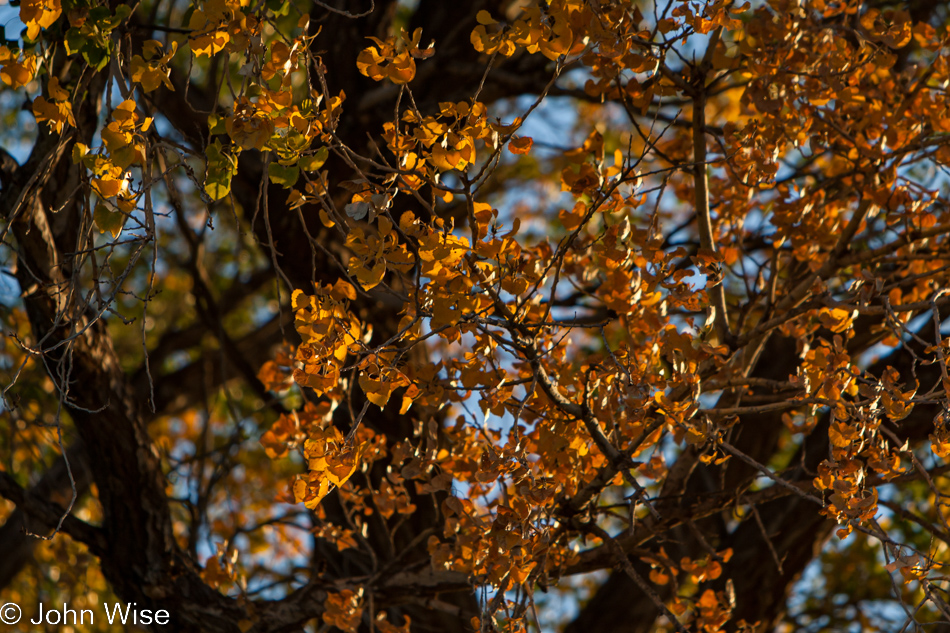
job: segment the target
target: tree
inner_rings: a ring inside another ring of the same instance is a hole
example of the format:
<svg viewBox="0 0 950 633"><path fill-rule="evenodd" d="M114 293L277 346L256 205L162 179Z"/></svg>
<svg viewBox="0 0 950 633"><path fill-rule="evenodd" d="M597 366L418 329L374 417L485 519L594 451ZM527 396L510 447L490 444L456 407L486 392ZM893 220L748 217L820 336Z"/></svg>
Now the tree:
<svg viewBox="0 0 950 633"><path fill-rule="evenodd" d="M0 47L2 175L3 432L0 436L0 602L24 605L23 631L37 603L93 609L119 601L172 620L154 631L592 631L949 630L947 459L950 454L948 124L948 15L941 2L627 2L618 0L313 2L20 0L21 33ZM88 630L122 629L100 614Z"/></svg>

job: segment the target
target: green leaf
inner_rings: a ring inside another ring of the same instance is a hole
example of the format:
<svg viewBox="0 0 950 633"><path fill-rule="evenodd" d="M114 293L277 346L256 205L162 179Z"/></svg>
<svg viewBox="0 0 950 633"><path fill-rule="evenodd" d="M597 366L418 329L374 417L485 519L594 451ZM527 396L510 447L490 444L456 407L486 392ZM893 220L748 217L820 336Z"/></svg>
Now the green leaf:
<svg viewBox="0 0 950 633"><path fill-rule="evenodd" d="M72 149L72 160L73 164L78 164L83 161L84 157L89 153L89 148L85 145L81 143L75 143Z"/></svg>
<svg viewBox="0 0 950 633"><path fill-rule="evenodd" d="M277 163L273 162L268 165L268 173L272 182L279 184L287 188L292 187L296 182L299 176L299 169L296 165L292 166L284 166Z"/></svg>
<svg viewBox="0 0 950 633"><path fill-rule="evenodd" d="M286 146L288 150L298 155L300 154L308 148L310 143L310 139L304 135L291 128L288 132L285 138L286 142Z"/></svg>
<svg viewBox="0 0 950 633"><path fill-rule="evenodd" d="M111 58L111 42L105 47L100 47L91 42L82 48L82 56L87 63L97 71L100 71L107 66Z"/></svg>
<svg viewBox="0 0 950 633"><path fill-rule="evenodd" d="M285 0L267 0L266 5L275 16L288 15L290 8L290 3Z"/></svg>
<svg viewBox="0 0 950 633"><path fill-rule="evenodd" d="M299 167L306 171L314 171L320 169L327 160L329 151L327 146L319 148L316 153L310 156L302 156L299 161Z"/></svg>
<svg viewBox="0 0 950 633"><path fill-rule="evenodd" d="M99 201L94 210L94 220L96 225L101 233L109 231L115 239L120 234L126 217L121 212L110 209L105 203Z"/></svg>
<svg viewBox="0 0 950 633"><path fill-rule="evenodd" d="M205 191L212 200L220 200L229 194L231 187L231 180L237 169L237 160L232 156L222 151L222 146L218 140L206 147L207 164L205 178Z"/></svg>
<svg viewBox="0 0 950 633"><path fill-rule="evenodd" d="M212 200L219 200L227 196L230 191L231 177L214 180L209 180L205 185L205 191Z"/></svg>
<svg viewBox="0 0 950 633"><path fill-rule="evenodd" d="M190 4L190 5L186 10L182 16L181 24L185 25L189 24L196 8L194 4Z"/></svg>
<svg viewBox="0 0 950 633"><path fill-rule="evenodd" d="M131 7L125 4L121 4L116 7L116 12L114 16L110 16L108 19L103 21L104 22L103 26L105 30L111 31L124 21L131 13Z"/></svg>
<svg viewBox="0 0 950 633"><path fill-rule="evenodd" d="M86 25L82 29L70 28L66 33L64 42L68 56L81 53L86 62L98 70L102 70L109 62L111 55L112 47L111 40L100 35L84 32Z"/></svg>
<svg viewBox="0 0 950 633"><path fill-rule="evenodd" d="M225 118L211 113L208 118L209 131L211 135L226 134Z"/></svg>
<svg viewBox="0 0 950 633"><path fill-rule="evenodd" d="M86 23L92 23L101 28L101 24L113 17L112 14L108 7L104 6L95 6L88 12Z"/></svg>
<svg viewBox="0 0 950 633"><path fill-rule="evenodd" d="M86 42L79 29L74 27L68 30L65 37L65 43L67 54L72 55L78 53Z"/></svg>

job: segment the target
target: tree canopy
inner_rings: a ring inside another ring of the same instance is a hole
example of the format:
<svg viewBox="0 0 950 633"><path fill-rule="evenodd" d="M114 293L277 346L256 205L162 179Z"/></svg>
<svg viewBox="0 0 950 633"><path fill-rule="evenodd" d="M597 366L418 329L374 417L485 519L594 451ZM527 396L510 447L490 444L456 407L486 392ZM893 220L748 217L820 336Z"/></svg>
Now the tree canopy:
<svg viewBox="0 0 950 633"><path fill-rule="evenodd" d="M7 38L0 47L0 322L0 601L24 608L15 630L32 631L35 604L94 609L117 601L171 616L164 630L234 633L292 631L351 632L948 631L950 461L950 178L950 17L944 3L871 1L387 0L21 0L3 8ZM83 630L124 630L101 617Z"/></svg>

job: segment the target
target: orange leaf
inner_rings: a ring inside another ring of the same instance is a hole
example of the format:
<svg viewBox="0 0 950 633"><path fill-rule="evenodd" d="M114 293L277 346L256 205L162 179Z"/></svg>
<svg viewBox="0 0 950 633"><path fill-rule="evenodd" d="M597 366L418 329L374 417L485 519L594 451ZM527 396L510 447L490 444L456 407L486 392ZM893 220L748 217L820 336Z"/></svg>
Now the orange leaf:
<svg viewBox="0 0 950 633"><path fill-rule="evenodd" d="M508 148L510 152L517 155L526 154L529 152L533 144L533 139L529 137L513 137L509 143Z"/></svg>

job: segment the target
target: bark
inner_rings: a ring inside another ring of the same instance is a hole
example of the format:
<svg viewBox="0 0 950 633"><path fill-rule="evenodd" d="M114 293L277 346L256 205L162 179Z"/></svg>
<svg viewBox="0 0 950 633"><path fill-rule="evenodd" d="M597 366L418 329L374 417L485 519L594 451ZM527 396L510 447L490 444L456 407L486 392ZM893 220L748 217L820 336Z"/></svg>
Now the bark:
<svg viewBox="0 0 950 633"><path fill-rule="evenodd" d="M5 521L0 530L0 587L6 587L26 564L30 562L36 538L30 534L48 536L58 524L61 513L51 523L39 517L29 515L23 508L18 506ZM91 473L84 447L80 442L76 442L67 450L66 459L60 459L30 488L28 496L43 501L55 501L61 507L68 506L74 489L78 498L86 492L91 481Z"/></svg>

